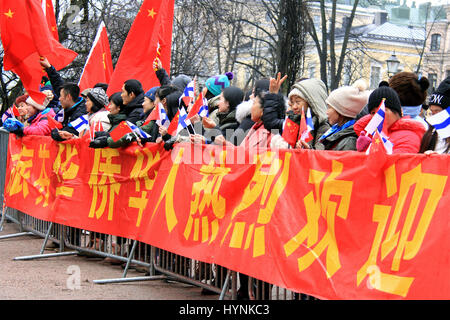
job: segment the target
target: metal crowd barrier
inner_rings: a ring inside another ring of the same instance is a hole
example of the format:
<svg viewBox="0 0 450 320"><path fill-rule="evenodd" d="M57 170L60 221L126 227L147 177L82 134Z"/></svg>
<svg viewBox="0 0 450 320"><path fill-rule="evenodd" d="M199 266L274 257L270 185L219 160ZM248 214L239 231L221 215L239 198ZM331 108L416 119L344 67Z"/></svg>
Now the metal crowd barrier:
<svg viewBox="0 0 450 320"><path fill-rule="evenodd" d="M29 256L15 257L14 260L29 260L71 255L111 258L117 263L122 263L124 270L121 278L92 280L97 284L117 283L139 281L166 280L180 282L203 288L203 290L218 294L221 300L228 298L234 300L238 298L238 282L247 283L248 300L308 300L316 298L307 295L296 293L250 277L240 275L236 272L215 264L208 264L166 251L135 240L66 226L37 219L17 210L3 206L0 227L1 232L6 220L19 225L19 233L0 236L0 240L27 235L34 235L44 239L41 249L39 254ZM0 199L3 203L5 186L8 133L0 129ZM146 270L145 276L127 278L128 269L138 266ZM57 252L53 253L44 253L52 242Z"/></svg>

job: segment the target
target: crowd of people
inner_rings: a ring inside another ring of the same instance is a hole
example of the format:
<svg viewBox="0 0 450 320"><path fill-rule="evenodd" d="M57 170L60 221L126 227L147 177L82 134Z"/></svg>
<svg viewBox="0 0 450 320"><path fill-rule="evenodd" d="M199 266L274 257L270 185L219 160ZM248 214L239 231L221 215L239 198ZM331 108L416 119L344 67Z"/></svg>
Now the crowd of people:
<svg viewBox="0 0 450 320"><path fill-rule="evenodd" d="M123 83L122 90L108 97L106 93L109 84L101 83L81 92L77 84L64 81L47 59L43 57L41 64L49 77L44 77L40 89L47 97L40 105L25 93L14 101L21 116L8 118L3 124L3 128L19 136L28 135L48 135L58 142L79 137L80 133L70 124L82 115L86 115L90 125L101 123L89 146L93 148L117 148L126 146L136 140L140 146L147 142L163 143L168 151L178 142L185 142L237 146L248 148L294 148L342 151L366 151L372 140L372 133L365 132L365 128L384 100L385 112L383 131L393 145L392 153L449 153L450 143L448 138L441 138L434 127L427 123L427 118L449 107L450 95L450 77L444 80L428 98L427 93L430 84L427 78L411 72L399 72L386 81L382 81L377 89L369 91L364 80L358 80L352 85L340 87L328 94L325 84L319 79L301 79L290 88L287 97L280 93L280 88L286 78L279 74L274 78L259 79L247 94L241 88L231 85L234 76L231 72L210 77L201 91L207 102L209 116L196 116L190 119L190 125L173 136L167 132L167 126L156 120L146 121L156 105L163 108L170 122L182 107L188 113L194 101L186 105L182 97L184 89L193 80L184 74L171 79L159 60L155 60L155 71L161 85L145 90L139 80L129 79ZM283 134L287 119L299 124L307 112L312 116L311 140L299 139L295 145L288 144ZM135 135L128 134L115 141L110 134L123 120L132 123L148 134L145 138ZM59 120L62 128L54 128L48 118L56 118L59 113L63 116Z"/></svg>
<svg viewBox="0 0 450 320"><path fill-rule="evenodd" d="M194 101L187 105L182 98L185 88L193 80L184 74L171 79L159 60L155 60L155 73L161 85L144 90L139 80L131 79L125 81L120 92L106 95L108 84L100 83L81 92L77 84L64 81L47 59L43 58L40 63L49 77L44 77L39 90L47 96L42 104L36 103L26 92L14 101L20 115L6 119L3 124L4 129L21 137L25 135L37 135L50 136L58 142L79 137L80 133L73 127L72 122L85 115L91 127L101 127L92 137L89 144L91 148L117 148L124 147L135 141L141 146L147 142L162 143L168 151L178 142L239 146L250 149L257 148L285 148L365 152L372 142L373 134L366 132L367 126L384 102L385 110L383 132L392 144L392 153L430 153L448 154L450 150L450 138L440 136L434 127L427 122L427 118L448 108L450 103L450 77L446 78L427 98L430 83L427 78L410 72L398 72L387 81L382 81L375 90L369 90L364 80L359 80L351 85L342 86L328 93L325 83L318 79L300 79L289 89L287 97L279 91L286 78L278 74L273 78L258 79L251 91L245 93L241 88L231 85L234 75L230 72L208 78L201 92L207 102L208 116L195 116L190 119L190 125L174 135L169 134L167 128L162 122L148 117L157 106L165 111L170 123L182 107L188 114ZM300 139L293 145L286 140L285 132L288 120L300 126L306 114L310 115L310 139ZM113 139L110 134L124 121L134 124L147 134L145 138L128 132L119 139ZM247 276L241 275L242 290L246 290ZM50 118L59 120L60 127L55 129Z"/></svg>

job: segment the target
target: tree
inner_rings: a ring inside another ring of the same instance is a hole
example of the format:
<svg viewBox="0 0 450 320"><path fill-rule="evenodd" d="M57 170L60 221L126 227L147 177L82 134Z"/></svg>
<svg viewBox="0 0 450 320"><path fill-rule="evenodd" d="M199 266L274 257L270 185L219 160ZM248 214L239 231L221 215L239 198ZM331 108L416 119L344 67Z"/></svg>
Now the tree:
<svg viewBox="0 0 450 320"><path fill-rule="evenodd" d="M356 10L358 6L359 0L354 0L350 16L346 19L343 28L344 33L341 48L339 55L336 54L336 44L335 40L336 36L336 14L337 0L332 0L330 17L327 17L327 8L325 0L320 0L321 34L320 38L313 21L312 16L308 13L307 17L309 22L308 27L309 27L308 32L315 43L320 61L320 70L321 80L327 85L328 89L332 91L338 87L341 80L341 77L351 29L355 15ZM329 27L327 24L328 20L330 23Z"/></svg>

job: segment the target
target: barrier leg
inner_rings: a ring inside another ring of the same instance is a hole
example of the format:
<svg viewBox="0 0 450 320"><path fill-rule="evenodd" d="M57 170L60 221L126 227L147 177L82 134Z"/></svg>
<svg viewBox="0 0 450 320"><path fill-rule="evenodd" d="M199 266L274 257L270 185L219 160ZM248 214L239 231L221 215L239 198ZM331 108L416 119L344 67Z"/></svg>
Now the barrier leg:
<svg viewBox="0 0 450 320"><path fill-rule="evenodd" d="M219 297L219 300L224 300L224 298L225 294L228 289L229 283L229 281L231 270L228 270L227 273L222 290Z"/></svg>
<svg viewBox="0 0 450 320"><path fill-rule="evenodd" d="M2 240L12 238L24 236L31 235L35 235L31 232L21 232L19 233L12 234L1 236L0 235L0 240Z"/></svg>
<svg viewBox="0 0 450 320"><path fill-rule="evenodd" d="M53 222L51 222L46 233L46 235L43 244L41 248L40 254L27 256L15 257L13 260L17 261L32 260L36 259L47 258L63 256L74 255L78 253L77 251L62 252L47 254L43 254L44 250L45 250L45 246L48 240L49 235L53 227Z"/></svg>
<svg viewBox="0 0 450 320"><path fill-rule="evenodd" d="M3 203L2 210L2 214L0 215L2 215L0 223L0 232L3 231L3 228L6 215L6 210L4 202Z"/></svg>

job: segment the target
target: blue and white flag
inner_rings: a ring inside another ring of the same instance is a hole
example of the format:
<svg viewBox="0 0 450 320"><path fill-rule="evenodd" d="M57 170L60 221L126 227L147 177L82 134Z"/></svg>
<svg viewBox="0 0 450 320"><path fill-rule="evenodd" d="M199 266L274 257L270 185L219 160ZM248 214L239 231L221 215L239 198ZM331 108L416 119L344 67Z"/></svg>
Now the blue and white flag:
<svg viewBox="0 0 450 320"><path fill-rule="evenodd" d="M159 125L157 126L162 126L166 128L168 128L170 124L170 120L169 119L162 103L159 103L157 107L159 108L156 110L157 114L155 115L157 116L156 123Z"/></svg>
<svg viewBox="0 0 450 320"><path fill-rule="evenodd" d="M64 121L64 110L62 107L61 110L58 111L54 117L55 120L61 123Z"/></svg>
<svg viewBox="0 0 450 320"><path fill-rule="evenodd" d="M180 108L179 111L179 117L177 130L177 134L192 123L187 118L187 114L185 109L184 108Z"/></svg>
<svg viewBox="0 0 450 320"><path fill-rule="evenodd" d="M365 128L366 133L373 136L375 132L375 130L378 130L378 132L382 132L385 116L385 99L383 99L377 111Z"/></svg>
<svg viewBox="0 0 450 320"><path fill-rule="evenodd" d="M128 125L132 130L134 132L142 138L147 139L145 138L150 138L150 135L148 134L140 128L134 124L128 121L126 121Z"/></svg>
<svg viewBox="0 0 450 320"><path fill-rule="evenodd" d="M427 122L435 128L440 138L444 139L450 137L450 115L449 108L447 108L442 111L434 115L427 118L426 119Z"/></svg>
<svg viewBox="0 0 450 320"><path fill-rule="evenodd" d="M194 80L190 82L189 82L187 86L185 87L184 91L179 100L179 105L181 105L181 101L183 100L186 106L186 107L194 100L195 94L195 80Z"/></svg>
<svg viewBox="0 0 450 320"><path fill-rule="evenodd" d="M89 126L88 115L86 114L84 115L83 115L73 121L68 124L72 127L80 133L85 130L89 130Z"/></svg>

